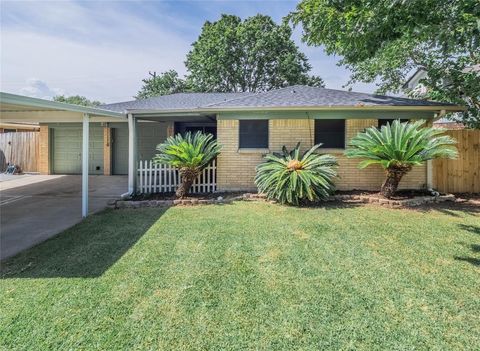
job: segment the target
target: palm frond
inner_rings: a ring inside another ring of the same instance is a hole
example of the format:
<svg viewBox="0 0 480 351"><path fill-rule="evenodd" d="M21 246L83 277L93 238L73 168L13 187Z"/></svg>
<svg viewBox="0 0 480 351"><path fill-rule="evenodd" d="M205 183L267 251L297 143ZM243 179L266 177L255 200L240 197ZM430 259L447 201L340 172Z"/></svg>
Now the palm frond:
<svg viewBox="0 0 480 351"><path fill-rule="evenodd" d="M191 168L200 171L207 166L211 161L217 157L222 147L213 138L213 134L206 134L199 131L194 134L188 132L184 135L178 134L169 137L155 148L158 152L153 159L154 163L161 164L168 164L178 168Z"/></svg>
<svg viewBox="0 0 480 351"><path fill-rule="evenodd" d="M360 133L351 140L349 144L349 149L345 150L345 155L350 158L359 158L364 159L359 165L360 169L366 167L372 164L379 164L384 168L388 168L393 165L402 166L410 166L419 165L428 160L439 158L456 158L458 154L455 147L456 141L452 138L446 135L441 135L445 130L429 127L424 127L424 121L408 122L401 123L398 119L392 123L388 123L379 129L374 127L367 128L364 132Z"/></svg>

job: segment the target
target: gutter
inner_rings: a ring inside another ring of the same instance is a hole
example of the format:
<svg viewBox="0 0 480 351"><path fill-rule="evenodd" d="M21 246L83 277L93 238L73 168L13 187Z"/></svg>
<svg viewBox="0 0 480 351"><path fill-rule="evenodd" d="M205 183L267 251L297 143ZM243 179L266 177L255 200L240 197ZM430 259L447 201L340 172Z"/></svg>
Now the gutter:
<svg viewBox="0 0 480 351"><path fill-rule="evenodd" d="M148 114L180 114L184 115L187 113L193 116L196 114L207 113L232 112L253 111L433 111L447 111L456 112L465 111L467 107L456 105L421 106L362 106L286 106L264 107L241 107L219 108L205 108L189 109L147 110L128 110L125 112L137 115Z"/></svg>

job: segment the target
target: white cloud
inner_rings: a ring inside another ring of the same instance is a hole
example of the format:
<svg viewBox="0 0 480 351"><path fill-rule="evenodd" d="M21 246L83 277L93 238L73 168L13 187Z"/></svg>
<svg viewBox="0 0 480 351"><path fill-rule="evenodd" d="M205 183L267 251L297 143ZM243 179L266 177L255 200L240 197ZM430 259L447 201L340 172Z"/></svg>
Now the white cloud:
<svg viewBox="0 0 480 351"><path fill-rule="evenodd" d="M222 12L238 14L243 17L260 12L272 15L277 18L294 8L295 2L284 2L278 7L266 2L222 2L210 1L189 3L147 2L75 2L71 1L51 2L25 2L1 1L2 8L0 64L0 90L20 94L51 96L58 90L108 103L129 100L136 94L149 70L158 72L175 69L182 75L187 73L183 62L192 42L196 39L205 19L216 20ZM349 71L337 66L338 57L326 56L322 48L308 47L300 41L300 29L294 31L295 40L310 59L314 74L320 75L330 88L340 88L348 81ZM354 86L354 90L373 91L372 85L360 84ZM24 83L35 76L37 83Z"/></svg>
<svg viewBox="0 0 480 351"><path fill-rule="evenodd" d="M63 90L58 88L50 88L47 83L41 80L35 78L27 79L26 85L19 90L20 94L32 97L40 98L45 99L51 99L57 95L62 95L66 93Z"/></svg>

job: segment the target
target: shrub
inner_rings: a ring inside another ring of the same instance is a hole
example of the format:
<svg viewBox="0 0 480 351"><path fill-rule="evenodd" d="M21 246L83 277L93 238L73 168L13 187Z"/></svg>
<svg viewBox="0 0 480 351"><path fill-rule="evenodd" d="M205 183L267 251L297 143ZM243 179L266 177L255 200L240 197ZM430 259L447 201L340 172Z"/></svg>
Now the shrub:
<svg viewBox="0 0 480 351"><path fill-rule="evenodd" d="M333 178L337 176L336 170L337 164L336 158L330 155L321 155L314 152L322 145L320 144L316 145L302 155L300 152L300 142L290 153L285 146L282 149L282 153L276 153L265 155L265 162L257 166L257 171L255 182L260 192L265 193L267 198L276 200L282 203L287 203L295 205L304 202L315 202L326 198L333 192L334 188Z"/></svg>

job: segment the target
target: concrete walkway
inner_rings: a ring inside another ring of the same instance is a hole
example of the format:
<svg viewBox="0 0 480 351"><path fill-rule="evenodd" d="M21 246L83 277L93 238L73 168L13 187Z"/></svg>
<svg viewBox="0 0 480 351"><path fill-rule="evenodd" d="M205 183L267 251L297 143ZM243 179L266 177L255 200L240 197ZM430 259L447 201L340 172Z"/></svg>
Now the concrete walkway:
<svg viewBox="0 0 480 351"><path fill-rule="evenodd" d="M0 259L8 258L55 235L81 221L81 176L73 175L28 175L0 179ZM110 199L117 198L127 190L127 176L89 176L89 212L93 213L104 209Z"/></svg>

